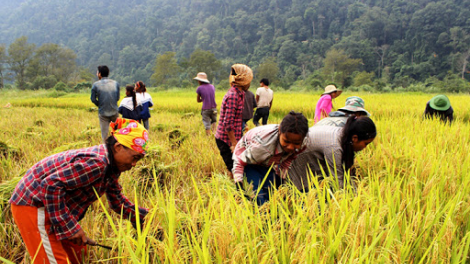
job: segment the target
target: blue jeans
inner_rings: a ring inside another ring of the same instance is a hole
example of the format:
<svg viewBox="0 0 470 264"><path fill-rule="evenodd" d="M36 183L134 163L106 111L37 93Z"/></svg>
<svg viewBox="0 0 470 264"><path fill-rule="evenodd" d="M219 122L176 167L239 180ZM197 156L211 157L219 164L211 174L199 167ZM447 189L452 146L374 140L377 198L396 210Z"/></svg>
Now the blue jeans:
<svg viewBox="0 0 470 264"><path fill-rule="evenodd" d="M256 201L259 207L260 206L269 200L269 188L276 188L280 185L281 181L280 177L275 174L274 168L268 173L270 167L266 167L259 165L254 165L248 164L250 165L245 166L244 171L245 177L246 175L247 182L253 184L253 190L255 194L259 191L258 195L256 197ZM265 178L266 177L264 184L260 186Z"/></svg>

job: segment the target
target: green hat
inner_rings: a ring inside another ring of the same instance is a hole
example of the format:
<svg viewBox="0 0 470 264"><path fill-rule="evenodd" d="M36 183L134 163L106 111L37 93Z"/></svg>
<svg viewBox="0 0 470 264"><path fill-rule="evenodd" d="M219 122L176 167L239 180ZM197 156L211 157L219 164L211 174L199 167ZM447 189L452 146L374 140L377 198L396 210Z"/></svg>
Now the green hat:
<svg viewBox="0 0 470 264"><path fill-rule="evenodd" d="M362 112L366 113L367 116L370 116L369 112L364 109L365 104L362 98L355 96L351 96L353 97L348 97L346 100L346 105L338 110L342 110L350 112Z"/></svg>
<svg viewBox="0 0 470 264"><path fill-rule="evenodd" d="M436 110L440 111L444 111L448 110L451 106L450 101L447 96L443 95L436 95L431 99L429 103L430 107Z"/></svg>

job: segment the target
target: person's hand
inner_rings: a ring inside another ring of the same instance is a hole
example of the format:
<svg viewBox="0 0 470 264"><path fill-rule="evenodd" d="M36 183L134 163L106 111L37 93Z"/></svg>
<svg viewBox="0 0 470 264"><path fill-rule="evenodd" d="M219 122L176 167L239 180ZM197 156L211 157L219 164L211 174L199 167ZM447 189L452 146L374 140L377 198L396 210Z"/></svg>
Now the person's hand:
<svg viewBox="0 0 470 264"><path fill-rule="evenodd" d="M230 149L233 154L235 147L234 145L233 145L229 147L231 148Z"/></svg>
<svg viewBox="0 0 470 264"><path fill-rule="evenodd" d="M72 237L68 238L69 241L80 246L87 245L85 244L94 245L97 243L95 241L88 237L87 237L85 232L81 229L76 233Z"/></svg>

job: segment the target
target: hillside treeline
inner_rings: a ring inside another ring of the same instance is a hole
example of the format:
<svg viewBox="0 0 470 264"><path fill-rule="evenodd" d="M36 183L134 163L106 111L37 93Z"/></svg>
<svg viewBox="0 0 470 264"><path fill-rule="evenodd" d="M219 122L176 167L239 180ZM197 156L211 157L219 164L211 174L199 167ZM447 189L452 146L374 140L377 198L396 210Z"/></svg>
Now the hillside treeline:
<svg viewBox="0 0 470 264"><path fill-rule="evenodd" d="M428 84L452 80L459 86L466 84L457 80L469 79L468 62L470 55L470 0L445 0L440 1L420 0L260 0L254 1L224 0L115 0L111 2L49 0L27 0L15 2L0 0L1 9L0 14L0 42L7 45L22 36L27 36L29 42L39 45L46 43L55 43L75 51L77 64L95 72L96 65L105 64L110 66L114 78L126 83L141 80L158 85L158 81L182 85L190 83L193 71L203 70L189 63L192 54L197 50L210 52L215 55L215 60L221 71L212 73L216 82L224 79L230 65L237 62L251 65L257 74L259 66L270 65L276 75L278 85L286 88L297 85L316 87L332 81L342 86L368 84L377 88L391 83L391 88L408 86L417 82ZM158 77L157 58L168 52L178 66L173 73L163 79ZM459 91L464 88L454 87L452 91Z"/></svg>

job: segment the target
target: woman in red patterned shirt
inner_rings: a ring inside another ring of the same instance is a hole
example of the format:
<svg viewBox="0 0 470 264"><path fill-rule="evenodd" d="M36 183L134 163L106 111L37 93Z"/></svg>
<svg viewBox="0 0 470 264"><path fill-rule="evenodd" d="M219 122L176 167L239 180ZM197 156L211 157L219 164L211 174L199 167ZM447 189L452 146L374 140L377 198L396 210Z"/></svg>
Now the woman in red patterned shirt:
<svg viewBox="0 0 470 264"><path fill-rule="evenodd" d="M129 201L122 193L122 189L118 181L121 173L130 169L146 154L148 134L142 125L133 120L119 118L110 124L112 135L107 139L106 144L80 149L67 151L45 158L30 168L18 184L10 200L12 213L27 249L34 263L82 263L81 256L86 255L86 244L93 245L97 243L89 238L78 223L84 216L88 207L102 195L106 194L109 205L117 213L130 220L136 227L136 217L140 217L140 223L143 224L144 218L148 213L148 209L139 207L137 212L134 204Z"/></svg>

